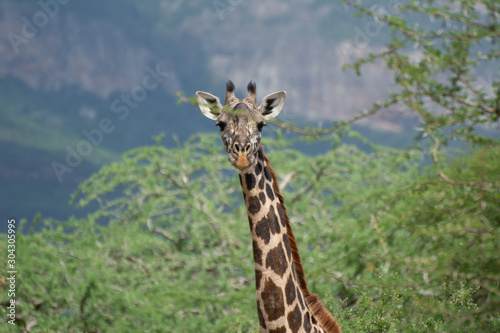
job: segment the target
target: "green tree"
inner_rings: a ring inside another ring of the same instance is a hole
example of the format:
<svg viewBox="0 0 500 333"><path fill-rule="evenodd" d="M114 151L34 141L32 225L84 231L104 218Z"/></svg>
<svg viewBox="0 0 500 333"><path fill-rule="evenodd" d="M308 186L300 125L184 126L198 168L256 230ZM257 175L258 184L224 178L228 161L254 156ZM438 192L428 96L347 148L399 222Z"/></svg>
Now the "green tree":
<svg viewBox="0 0 500 333"><path fill-rule="evenodd" d="M397 106L414 112L422 122L422 132L432 137L437 145L453 139L466 140L470 142L487 144L493 142L476 133L477 125L496 123L500 117L500 83L498 75L500 67L500 8L497 0L467 1L424 1L410 0L403 2L391 2L385 6L392 6L391 10L369 9L361 3L345 0L344 2L371 17L380 24L387 25L391 31L391 38L385 50L377 54L372 54L344 67L356 71L359 76L364 65L382 62L392 71L397 88L384 103L384 107ZM396 12L400 15L388 14Z"/></svg>
<svg viewBox="0 0 500 333"><path fill-rule="evenodd" d="M198 135L175 149L159 145L131 150L119 161L103 168L81 185L74 198L79 206L97 202L99 207L85 218L65 221L41 220L45 225L41 233L17 234L20 278L16 297L18 322L33 331L96 331L249 332L257 328L251 243L237 178L227 162L217 136ZM402 151L373 146L369 153L347 144L334 144L326 154L310 157L289 147L294 143L283 136L264 141L269 159L275 163L311 288L325 299L346 332L427 331L461 331L484 332L500 328L498 309L500 305L498 252L499 226L500 150L488 148L449 161L442 172L471 183L458 185L444 180L432 165L421 170L420 164L423 154L417 150Z"/></svg>
<svg viewBox="0 0 500 333"><path fill-rule="evenodd" d="M499 266L494 258L500 249L498 242L500 225L499 212L498 158L499 140L484 135L485 127L497 127L500 116L500 82L498 77L500 49L500 8L497 1L408 1L390 4L391 10L352 1L343 1L391 30L391 38L385 50L344 66L361 75L363 66L384 64L393 73L396 86L385 101L373 105L364 115L368 116L390 107L408 111L416 115L422 124L419 139L430 137L428 153L434 163L423 176L416 177L408 186L376 193L382 200L372 200L373 195L354 206L353 216L360 215L367 202L364 218L369 220L382 251L364 249L369 265L382 281L374 283L362 280L356 275L342 281L357 287L377 286L384 291L376 296L364 292L361 301L369 303L365 311L370 312L379 297L382 305L381 318L389 311L411 324L415 331L427 327L443 331L490 331L499 327L498 299L499 295ZM447 146L453 141L458 141L468 149L469 156L450 160L449 156L457 152ZM385 326L378 323L369 330L386 331L395 324L390 322L395 316L389 316ZM386 307L388 296L399 299L400 304L394 308ZM359 322L354 321L353 327L360 329Z"/></svg>

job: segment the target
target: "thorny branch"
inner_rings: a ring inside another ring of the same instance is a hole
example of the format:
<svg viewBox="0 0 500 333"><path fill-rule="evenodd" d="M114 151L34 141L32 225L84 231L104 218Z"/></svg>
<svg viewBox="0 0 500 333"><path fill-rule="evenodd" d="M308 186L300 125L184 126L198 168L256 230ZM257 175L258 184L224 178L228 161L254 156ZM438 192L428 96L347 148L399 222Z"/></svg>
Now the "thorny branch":
<svg viewBox="0 0 500 333"><path fill-rule="evenodd" d="M487 25L474 21L460 13L453 14L448 12L444 14L440 8L421 7L414 5L406 5L408 6L398 5L401 11L405 10L412 11L433 16L439 16L446 20L454 20L463 24L466 24L488 32L496 36L500 36L500 32L495 24ZM402 25L391 25L408 37L416 39L438 39L461 40L467 40L477 38L477 32L472 32L461 34L452 33L446 34L442 33L439 31L419 32ZM364 8L362 2L345 1L346 4L355 8L361 12L374 17L377 21L387 23L393 23L393 18L384 16L372 10Z"/></svg>
<svg viewBox="0 0 500 333"><path fill-rule="evenodd" d="M465 185L469 186L486 188L490 188L494 185L490 184L484 184L480 182L476 182L472 181L468 182L464 181L460 181L454 180L450 178L445 174L440 166L439 160L438 157L438 151L440 144L440 140L431 134L430 136L431 136L435 143L433 148L432 150L432 154L433 160L437 168L438 172L440 176L444 181L449 183L453 185Z"/></svg>

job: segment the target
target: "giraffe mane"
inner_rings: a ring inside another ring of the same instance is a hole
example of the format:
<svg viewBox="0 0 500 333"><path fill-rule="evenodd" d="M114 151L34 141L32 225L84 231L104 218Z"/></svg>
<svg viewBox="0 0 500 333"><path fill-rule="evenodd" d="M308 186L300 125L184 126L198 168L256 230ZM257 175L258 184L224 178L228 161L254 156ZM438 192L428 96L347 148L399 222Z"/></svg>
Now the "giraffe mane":
<svg viewBox="0 0 500 333"><path fill-rule="evenodd" d="M275 191L278 198L284 214L286 222L286 227L294 265L295 267L295 271L299 287L310 310L319 323L327 333L340 333L340 328L336 320L325 307L319 299L317 294L313 294L309 291L297 244L291 226L284 203L284 198L281 194L279 188L276 176L273 169L272 169L268 160L264 153L262 145L261 144L261 149L266 165L271 173Z"/></svg>

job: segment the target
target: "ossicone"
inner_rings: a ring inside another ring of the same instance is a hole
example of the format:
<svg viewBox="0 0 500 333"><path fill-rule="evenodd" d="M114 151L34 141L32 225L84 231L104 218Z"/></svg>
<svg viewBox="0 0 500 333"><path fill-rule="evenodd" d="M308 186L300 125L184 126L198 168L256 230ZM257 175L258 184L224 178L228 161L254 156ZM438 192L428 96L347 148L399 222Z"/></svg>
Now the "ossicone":
<svg viewBox="0 0 500 333"><path fill-rule="evenodd" d="M235 87L234 83L230 80L228 80L226 84L226 89L225 104L226 106L229 105L232 99L236 98L234 93Z"/></svg>
<svg viewBox="0 0 500 333"><path fill-rule="evenodd" d="M248 96L247 94L247 99L251 101L254 105L257 105L256 94L256 83L252 81L250 81L247 86Z"/></svg>
<svg viewBox="0 0 500 333"><path fill-rule="evenodd" d="M234 92L235 88L235 87L234 83L230 80L228 80L226 84L226 92Z"/></svg>
<svg viewBox="0 0 500 333"><path fill-rule="evenodd" d="M252 81L250 81L247 86L247 89L248 93L255 94L256 94L256 83Z"/></svg>

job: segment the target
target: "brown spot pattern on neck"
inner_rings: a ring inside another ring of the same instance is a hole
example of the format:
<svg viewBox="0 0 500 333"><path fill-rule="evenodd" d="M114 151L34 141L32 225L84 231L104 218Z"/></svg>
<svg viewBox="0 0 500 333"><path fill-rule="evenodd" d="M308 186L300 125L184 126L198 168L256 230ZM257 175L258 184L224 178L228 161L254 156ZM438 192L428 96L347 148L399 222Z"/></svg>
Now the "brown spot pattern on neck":
<svg viewBox="0 0 500 333"><path fill-rule="evenodd" d="M289 241L298 284L307 305L311 311L313 316L327 333L340 333L341 331L336 319L331 315L318 298L317 294L313 294L309 291L296 241L291 227L284 203L284 199L280 192L276 176L268 161L267 157L264 154L262 144L259 153L259 157L262 156L265 162L265 166L266 178L270 176L274 185L274 189L279 201L286 223L286 227Z"/></svg>

